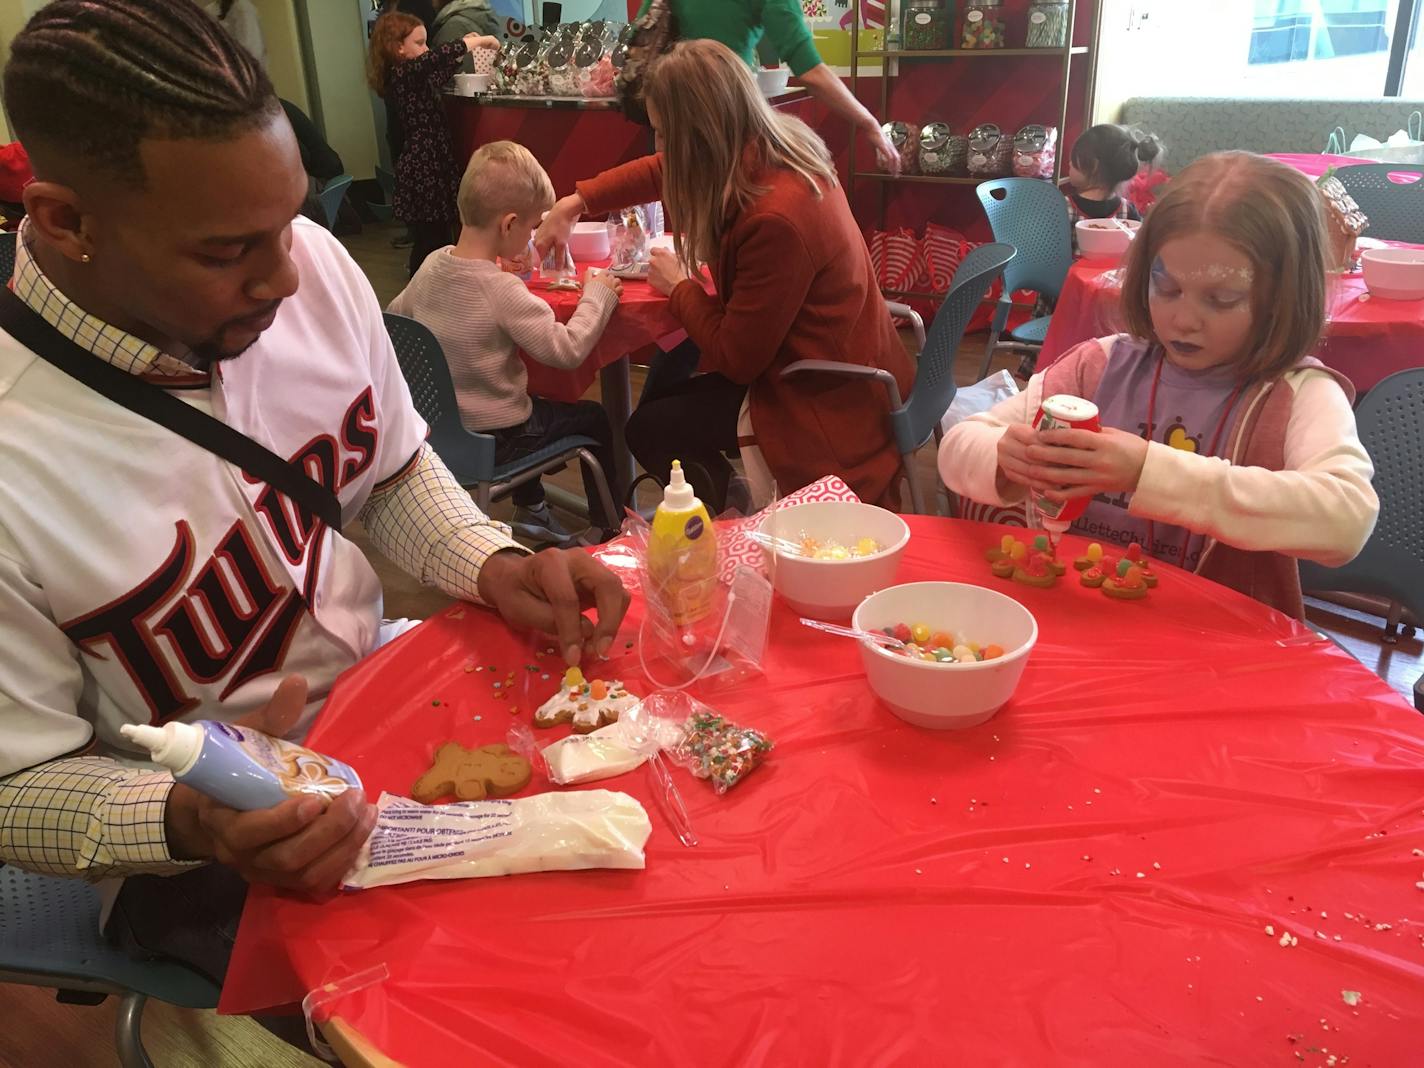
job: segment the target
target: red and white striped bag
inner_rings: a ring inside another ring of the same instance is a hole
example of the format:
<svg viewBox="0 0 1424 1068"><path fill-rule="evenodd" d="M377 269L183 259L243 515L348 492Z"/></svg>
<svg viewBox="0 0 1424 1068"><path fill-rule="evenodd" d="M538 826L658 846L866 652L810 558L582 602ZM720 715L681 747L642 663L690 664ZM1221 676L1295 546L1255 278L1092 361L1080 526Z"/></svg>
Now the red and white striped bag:
<svg viewBox="0 0 1424 1068"><path fill-rule="evenodd" d="M873 231L867 241L878 286L883 289L906 291L912 289L916 283L921 259L920 243L911 230L902 228L894 231Z"/></svg>
<svg viewBox="0 0 1424 1068"><path fill-rule="evenodd" d="M916 288L941 294L949 289L956 269L968 253L976 244L970 241L959 231L928 222L920 248L921 255Z"/></svg>

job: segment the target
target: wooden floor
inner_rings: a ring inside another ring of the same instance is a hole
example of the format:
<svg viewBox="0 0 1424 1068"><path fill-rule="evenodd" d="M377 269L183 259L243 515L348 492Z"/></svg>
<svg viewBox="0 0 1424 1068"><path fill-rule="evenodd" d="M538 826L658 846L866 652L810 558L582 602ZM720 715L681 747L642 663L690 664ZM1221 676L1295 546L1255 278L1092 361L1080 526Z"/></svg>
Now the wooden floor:
<svg viewBox="0 0 1424 1068"><path fill-rule="evenodd" d="M117 1063L113 1051L113 1002L94 1008L57 1005L48 991L0 985L0 1068L35 1068L52 1065L96 1066ZM159 1068L312 1068L323 1063L287 1047L250 1021L154 1004L146 1012L148 1049ZM1307 610L1311 622L1326 631L1409 700L1414 682L1424 671L1424 642L1417 636L1389 647L1379 640L1381 620L1335 606L1313 601ZM383 307L405 285L406 250L391 247L392 227L372 227L344 241L369 277ZM449 601L444 595L421 587L368 547L368 554L384 585L387 616L427 617ZM967 339L956 365L956 379L963 384L974 380L984 343L983 336ZM917 459L924 486L936 484L933 449L925 448ZM579 474L571 469L549 477L553 483L581 494ZM641 371L634 367L634 395L641 386ZM507 518L508 505L496 505L495 516ZM358 527L349 532L358 543L367 544ZM1013 357L997 359L994 367L1014 365ZM598 399L597 383L588 396ZM565 516L567 522L577 526L575 517Z"/></svg>

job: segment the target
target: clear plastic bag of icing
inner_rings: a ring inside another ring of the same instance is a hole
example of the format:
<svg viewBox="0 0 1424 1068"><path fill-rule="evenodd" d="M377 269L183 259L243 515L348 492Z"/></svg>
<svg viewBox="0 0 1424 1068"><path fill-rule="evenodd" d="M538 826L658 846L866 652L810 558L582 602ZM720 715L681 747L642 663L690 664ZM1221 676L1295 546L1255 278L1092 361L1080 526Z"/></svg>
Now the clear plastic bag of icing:
<svg viewBox="0 0 1424 1068"><path fill-rule="evenodd" d="M546 254L540 266L540 275L552 285L560 284L567 285L571 283L577 288L577 270L568 245L556 242Z"/></svg>
<svg viewBox="0 0 1424 1068"><path fill-rule="evenodd" d="M529 759L535 772L555 785L576 785L615 777L637 769L650 755L628 745L624 720L619 720L586 734L574 733L542 747L529 727L518 722L508 731L507 742L513 750Z"/></svg>
<svg viewBox="0 0 1424 1068"><path fill-rule="evenodd" d="M647 211L644 205L633 205L610 215L607 224L611 257L610 271L622 273L644 271L650 259L650 246L651 236Z"/></svg>
<svg viewBox="0 0 1424 1068"><path fill-rule="evenodd" d="M719 687L741 682L760 673L769 627L772 587L765 577L749 567L736 567L729 583L718 580L717 552L662 536L655 524L636 526L632 532L634 549L640 551L639 581L645 600L637 647L643 673L658 689L681 689L700 681Z"/></svg>
<svg viewBox="0 0 1424 1068"><path fill-rule="evenodd" d="M421 880L476 878L546 871L598 868L641 869L646 865L643 850L652 827L642 804L626 794L603 790L540 793L529 797L428 805L387 793L380 796L376 826L341 885L348 891Z"/></svg>

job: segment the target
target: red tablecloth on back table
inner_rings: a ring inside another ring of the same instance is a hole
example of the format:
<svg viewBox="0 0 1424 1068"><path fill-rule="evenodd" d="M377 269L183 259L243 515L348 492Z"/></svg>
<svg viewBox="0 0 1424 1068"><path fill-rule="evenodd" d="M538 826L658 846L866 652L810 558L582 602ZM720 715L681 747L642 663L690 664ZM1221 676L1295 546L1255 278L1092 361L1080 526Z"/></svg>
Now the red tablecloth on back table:
<svg viewBox="0 0 1424 1068"><path fill-rule="evenodd" d="M555 1065L1296 1064L1325 1065L1332 1054L1358 1066L1420 1063L1423 974L1424 729L1418 714L1348 655L1259 603L1164 565L1162 585L1145 602L1114 602L1069 580L1052 591L1006 586L1036 614L1042 632L1015 699L987 724L961 732L928 732L900 722L868 694L853 643L806 631L778 604L764 681L712 698L728 716L766 730L777 744L767 763L726 796L675 770L702 845L682 848L652 801L642 770L601 784L640 797L654 822L645 871L561 873L381 888L314 905L260 890L251 893L222 1000L227 1012L298 1000L312 987L384 962L391 977L333 1007L386 1053L409 1064ZM508 703L492 700L488 676L463 671L468 657L518 673L520 717L556 688L557 670L525 672L530 650L479 609L445 612L347 673L330 697L310 744L352 762L371 790L406 791L439 741L497 742L512 721ZM916 517L900 579L944 578L991 584L981 552L1000 531L981 525ZM638 683L636 660L620 643L604 674Z"/></svg>
<svg viewBox="0 0 1424 1068"><path fill-rule="evenodd" d="M565 370L550 367L524 356L530 393L561 401L577 401L592 383L601 369L646 346L680 332L682 326L671 314L667 297L653 289L646 281L626 279L618 307L588 358L576 368ZM559 322L568 322L579 303L580 293L568 291L550 291L546 284L535 282L530 290L549 302ZM580 277L588 266L580 264Z"/></svg>
<svg viewBox="0 0 1424 1068"><path fill-rule="evenodd" d="M1387 375L1412 367L1424 366L1424 301L1392 301L1371 297L1359 272L1330 278L1329 320L1325 339L1317 354L1324 363L1346 375L1361 395ZM1119 307L1121 271L1111 262L1083 259L1072 265L1060 295L1037 365L1040 371L1081 341L1116 333L1122 329Z"/></svg>

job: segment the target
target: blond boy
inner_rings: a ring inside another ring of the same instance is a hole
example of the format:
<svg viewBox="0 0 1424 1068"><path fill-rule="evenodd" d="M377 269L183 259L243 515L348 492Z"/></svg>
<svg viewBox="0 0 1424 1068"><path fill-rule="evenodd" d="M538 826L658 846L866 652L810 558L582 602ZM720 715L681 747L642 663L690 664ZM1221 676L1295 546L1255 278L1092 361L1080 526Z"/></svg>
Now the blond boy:
<svg viewBox="0 0 1424 1068"><path fill-rule="evenodd" d="M512 462L566 435L587 435L600 443L593 451L607 472L613 471L611 430L603 407L592 401L565 403L528 396L526 370L517 353L520 349L539 362L558 368L574 368L586 359L617 306L622 283L608 274L589 272L576 310L567 324L558 323L549 304L530 292L522 280L498 265L523 257L533 232L556 198L546 171L524 146L501 140L483 146L472 156L461 181L457 199L462 228L457 244L432 252L388 310L423 322L439 339L451 373L464 426L496 437L496 464ZM513 490L515 532L531 540L561 542L570 538L549 513L540 480L534 479ZM598 496L585 471L585 485L594 527L615 529L618 517L602 515Z"/></svg>

